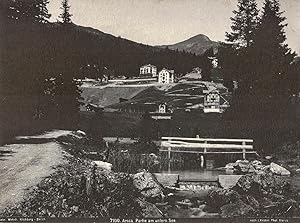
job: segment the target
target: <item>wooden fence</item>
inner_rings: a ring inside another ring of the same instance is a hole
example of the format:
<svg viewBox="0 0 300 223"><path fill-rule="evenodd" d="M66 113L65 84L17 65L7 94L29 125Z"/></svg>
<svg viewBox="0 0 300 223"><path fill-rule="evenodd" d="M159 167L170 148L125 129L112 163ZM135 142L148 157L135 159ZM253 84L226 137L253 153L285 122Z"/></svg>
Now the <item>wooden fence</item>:
<svg viewBox="0 0 300 223"><path fill-rule="evenodd" d="M216 138L218 139L210 138L192 138L170 137L162 137L161 142L161 146L160 151L164 152L168 152L168 157L170 160L172 152L181 153L186 153L209 154L228 154L232 153L236 154L240 153L243 154L243 159L245 159L247 154L256 154L258 155L256 151L254 151L253 146L253 139L232 139Z"/></svg>

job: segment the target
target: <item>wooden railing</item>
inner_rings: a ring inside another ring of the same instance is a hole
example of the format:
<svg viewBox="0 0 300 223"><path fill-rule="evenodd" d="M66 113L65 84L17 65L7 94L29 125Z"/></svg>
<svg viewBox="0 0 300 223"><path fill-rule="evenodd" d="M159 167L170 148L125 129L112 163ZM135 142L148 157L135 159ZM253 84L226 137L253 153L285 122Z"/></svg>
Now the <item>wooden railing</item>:
<svg viewBox="0 0 300 223"><path fill-rule="evenodd" d="M161 147L160 151L167 152L170 159L171 155L171 152L184 153L212 154L222 154L239 153L243 153L243 159L245 159L247 154L258 154L253 149L253 139L234 139L216 138L218 139L210 138L193 138L171 137L162 137L161 142Z"/></svg>

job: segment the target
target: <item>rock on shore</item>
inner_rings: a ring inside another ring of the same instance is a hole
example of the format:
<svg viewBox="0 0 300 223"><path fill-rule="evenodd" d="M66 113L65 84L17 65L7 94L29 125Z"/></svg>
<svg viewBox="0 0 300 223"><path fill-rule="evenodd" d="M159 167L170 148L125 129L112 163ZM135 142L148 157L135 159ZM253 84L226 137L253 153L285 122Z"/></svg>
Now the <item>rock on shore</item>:
<svg viewBox="0 0 300 223"><path fill-rule="evenodd" d="M153 199L157 198L159 199L163 197L163 188L159 183L153 174L146 171L144 171L133 175L133 184L141 194L145 197L149 199L151 198Z"/></svg>
<svg viewBox="0 0 300 223"><path fill-rule="evenodd" d="M258 174L264 173L267 171L269 171L273 173L274 174L284 176L288 176L290 175L290 171L289 171L283 167L273 162L269 163L269 165L264 165L261 161L257 160L251 161L251 162L247 160L238 160L234 163L228 163L225 167L226 170L229 170L239 174L255 173Z"/></svg>
<svg viewBox="0 0 300 223"><path fill-rule="evenodd" d="M236 184L236 185L228 189L219 189L213 190L207 195L206 202L210 211L216 211L223 217L253 217L257 216L262 217L289 217L296 216L299 211L299 204L293 199L293 192L291 189L290 183L281 177L274 175L271 173L264 173L260 174L248 174L240 178Z"/></svg>

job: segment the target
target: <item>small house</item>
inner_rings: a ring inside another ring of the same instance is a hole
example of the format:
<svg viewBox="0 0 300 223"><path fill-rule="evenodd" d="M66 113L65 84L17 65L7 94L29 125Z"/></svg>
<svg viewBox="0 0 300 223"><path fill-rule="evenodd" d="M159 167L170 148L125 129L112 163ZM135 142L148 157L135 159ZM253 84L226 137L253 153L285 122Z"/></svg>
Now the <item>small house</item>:
<svg viewBox="0 0 300 223"><path fill-rule="evenodd" d="M220 94L218 90L214 89L207 93L204 97L204 102L203 109L204 113L223 113L227 107L228 108L230 106L228 101Z"/></svg>
<svg viewBox="0 0 300 223"><path fill-rule="evenodd" d="M218 91L216 90L212 90L205 95L204 100L204 113L221 113L220 102L220 95Z"/></svg>
<svg viewBox="0 0 300 223"><path fill-rule="evenodd" d="M161 113L166 113L167 111L167 106L164 102L163 104L159 104L158 107L158 112Z"/></svg>
<svg viewBox="0 0 300 223"><path fill-rule="evenodd" d="M145 66L140 67L140 76L149 76L156 77L157 75L157 70L156 66L149 64L147 65L143 65Z"/></svg>
<svg viewBox="0 0 300 223"><path fill-rule="evenodd" d="M170 109L167 105L167 103L160 103L156 105L158 106L157 107L156 111L152 112L150 112L152 118L156 120L170 120L172 117L172 113L173 113L172 109Z"/></svg>
<svg viewBox="0 0 300 223"><path fill-rule="evenodd" d="M212 57L208 57L209 60L210 58L213 68L217 68L218 66L218 59L214 56Z"/></svg>
<svg viewBox="0 0 300 223"><path fill-rule="evenodd" d="M159 72L158 77L158 83L165 84L175 83L174 82L174 70L169 70L164 68Z"/></svg>

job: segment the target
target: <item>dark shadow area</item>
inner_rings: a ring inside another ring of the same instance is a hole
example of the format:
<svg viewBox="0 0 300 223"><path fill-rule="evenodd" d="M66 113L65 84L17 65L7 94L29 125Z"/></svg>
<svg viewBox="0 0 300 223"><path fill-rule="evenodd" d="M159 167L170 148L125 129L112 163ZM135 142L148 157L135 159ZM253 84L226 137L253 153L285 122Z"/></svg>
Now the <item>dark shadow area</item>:
<svg viewBox="0 0 300 223"><path fill-rule="evenodd" d="M0 150L0 161L2 161L7 160L2 158L5 157L12 156L13 153L17 153L16 152L10 151L6 151Z"/></svg>

